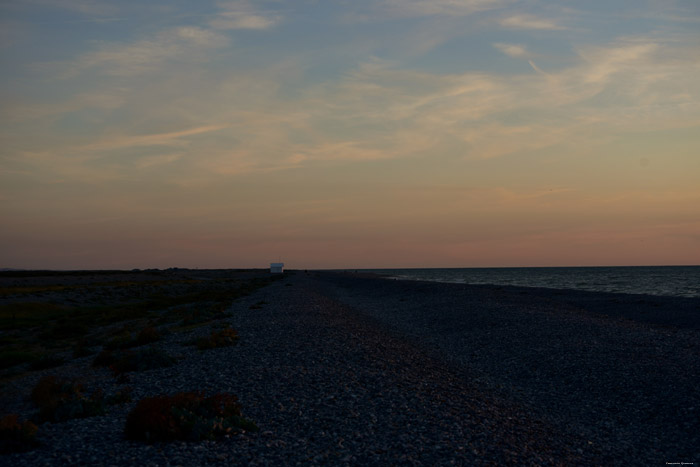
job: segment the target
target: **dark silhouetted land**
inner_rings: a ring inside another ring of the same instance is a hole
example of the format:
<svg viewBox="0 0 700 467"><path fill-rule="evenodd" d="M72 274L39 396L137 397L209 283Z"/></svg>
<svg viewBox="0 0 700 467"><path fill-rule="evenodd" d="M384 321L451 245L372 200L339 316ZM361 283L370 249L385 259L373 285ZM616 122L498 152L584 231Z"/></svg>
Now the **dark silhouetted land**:
<svg viewBox="0 0 700 467"><path fill-rule="evenodd" d="M3 355L2 412L37 421L36 444L27 443L25 453L4 454L3 463L129 465L136 463L238 465L316 463L369 465L420 464L602 465L628 463L644 465L700 461L700 391L696 383L700 374L700 300L525 288L394 281L368 276L326 272L290 272L274 281L266 271L210 271L174 270L42 275L14 271L0 274L0 297ZM140 399L184 391L237 395L243 416L260 430L237 429L209 440L148 444L124 439L125 419ZM36 406L26 398L47 374L81 382L81 417L39 423ZM90 412L94 400L103 400L102 411Z"/></svg>

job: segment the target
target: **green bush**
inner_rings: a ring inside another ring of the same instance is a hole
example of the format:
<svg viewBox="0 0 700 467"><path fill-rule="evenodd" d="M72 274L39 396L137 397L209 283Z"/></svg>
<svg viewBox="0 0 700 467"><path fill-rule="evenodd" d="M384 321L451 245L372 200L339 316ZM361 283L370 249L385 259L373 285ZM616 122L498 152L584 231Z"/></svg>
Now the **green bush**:
<svg viewBox="0 0 700 467"><path fill-rule="evenodd" d="M4 369L19 365L25 363L31 362L37 359L39 357L35 354L30 352L10 350L6 351L0 352L0 369Z"/></svg>
<svg viewBox="0 0 700 467"><path fill-rule="evenodd" d="M93 359L92 366L97 367L110 366L114 362L115 358L114 351L108 349L104 349Z"/></svg>
<svg viewBox="0 0 700 467"><path fill-rule="evenodd" d="M237 332L231 328L225 328L218 331L214 330L211 331L210 335L195 339L194 343L198 349L203 350L235 345L239 338Z"/></svg>
<svg viewBox="0 0 700 467"><path fill-rule="evenodd" d="M88 328L84 324L80 324L72 322L64 321L63 322L59 321L44 332L39 335L40 339L51 341L65 339L69 339L79 337L84 335L88 332Z"/></svg>
<svg viewBox="0 0 700 467"><path fill-rule="evenodd" d="M112 395L107 398L107 403L110 405L115 405L130 402L132 401L132 394L133 390L129 387L124 387L126 388L121 389Z"/></svg>
<svg viewBox="0 0 700 467"><path fill-rule="evenodd" d="M121 333L114 336L108 341L104 344L104 348L108 350L124 349L131 346L132 341L131 337L129 333Z"/></svg>
<svg viewBox="0 0 700 467"><path fill-rule="evenodd" d="M30 399L39 410L36 416L38 422L50 421L57 422L75 418L84 418L105 413L105 403L102 391L96 391L88 397L84 394L82 385L73 380L58 378L54 376L44 376L38 382L31 392Z"/></svg>
<svg viewBox="0 0 700 467"><path fill-rule="evenodd" d="M22 452L30 450L39 444L36 439L36 435L38 428L36 425L29 421L20 422L18 414L10 414L0 418L0 453L4 454L16 452Z"/></svg>
<svg viewBox="0 0 700 467"><path fill-rule="evenodd" d="M141 399L127 417L125 431L126 438L148 442L171 441L175 440L190 441L198 441L206 439L215 439L240 430L257 431L257 427L254 423L243 418L236 396L229 394L218 394L206 397L200 392L183 392L170 396L159 396Z"/></svg>
<svg viewBox="0 0 700 467"><path fill-rule="evenodd" d="M86 339L82 339L77 342L73 348L73 358L79 358L89 356L95 353L94 347L96 343Z"/></svg>
<svg viewBox="0 0 700 467"><path fill-rule="evenodd" d="M132 372L143 371L171 366L177 361L161 349L154 347L148 347L135 351L131 350L117 351L105 350L98 354L93 362L93 366L108 366L116 376L128 372Z"/></svg>
<svg viewBox="0 0 700 467"><path fill-rule="evenodd" d="M126 330L121 330L116 334L106 343L104 347L109 350L125 349L144 345L153 343L161 339L162 335L157 329L152 326L147 326L140 331L133 339L131 333Z"/></svg>
<svg viewBox="0 0 700 467"><path fill-rule="evenodd" d="M30 363L30 370L40 370L52 368L62 365L66 361L62 358L57 356L49 355L43 355Z"/></svg>
<svg viewBox="0 0 700 467"><path fill-rule="evenodd" d="M161 333L157 329L152 326L148 326L140 331L140 332L136 337L133 342L134 346L139 346L148 344L156 342L162 338Z"/></svg>

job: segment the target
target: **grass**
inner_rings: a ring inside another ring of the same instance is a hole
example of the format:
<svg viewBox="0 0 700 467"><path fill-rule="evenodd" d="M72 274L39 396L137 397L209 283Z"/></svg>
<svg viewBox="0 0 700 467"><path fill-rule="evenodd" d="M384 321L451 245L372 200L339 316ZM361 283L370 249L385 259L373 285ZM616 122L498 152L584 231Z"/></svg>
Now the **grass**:
<svg viewBox="0 0 700 467"><path fill-rule="evenodd" d="M105 350L98 354L93 361L93 366L97 367L104 366L109 367L116 376L125 373L143 371L171 366L177 361L172 357L162 350L156 347L147 347L147 348L136 350L123 350L119 351Z"/></svg>
<svg viewBox="0 0 700 467"><path fill-rule="evenodd" d="M17 295L28 294L32 294L44 292L48 292L63 291L72 287L67 286L54 285L50 286L36 286L14 287L4 287L0 289L0 296Z"/></svg>
<svg viewBox="0 0 700 467"><path fill-rule="evenodd" d="M157 342L162 339L162 333L155 327L148 325L136 333L132 333L129 326L123 326L112 333L109 333L110 339L104 343L103 347L108 350L124 349L141 346Z"/></svg>
<svg viewBox="0 0 700 467"><path fill-rule="evenodd" d="M14 377L21 371L49 368L62 362L47 356L62 353L78 358L94 354L100 347L116 350L151 344L158 341L162 335L159 326L168 325L171 332L179 332L207 325L230 316L226 310L234 300L247 295L281 277L271 277L261 273L259 277L247 273L244 277L236 276L235 271L212 274L200 271L141 271L145 280L119 280L118 276L126 271L92 271L86 272L24 271L0 272L0 280L15 278L15 284L0 288L0 297L6 297L0 307L0 381L8 377ZM88 283L67 285L60 282L73 277L95 281ZM31 279L39 275L44 283L32 286ZM7 301L16 294L19 298L14 302Z"/></svg>
<svg viewBox="0 0 700 467"><path fill-rule="evenodd" d="M177 360L152 344L161 340L164 334L204 326L213 326L210 334L192 343L202 350L235 345L239 335L224 319L231 315L226 311L232 302L282 277L271 277L261 273L259 278L248 272L238 278L200 272L180 272L175 278L162 271L157 280L138 281L108 280L124 271L88 272L46 272L24 271L0 274L0 381L23 378L26 371L38 371L63 365L70 359L94 355L93 365L110 367L118 382L130 381L128 373L166 367L175 364ZM205 396L201 393L182 393L172 396L160 396L139 401L129 414L125 431L129 438L150 441L219 439L241 430L257 431L255 424L242 417L236 397L230 394ZM32 449L39 444L36 438L37 424L105 414L110 405L132 402L132 389L125 387L111 395L86 389L79 381L58 376L43 376L35 386L26 388L36 412L29 421L12 414L0 418L0 453L19 452ZM102 277L99 282L68 285L45 281L54 276L58 283L66 278L85 275ZM7 277L25 280L29 285L1 287ZM34 276L42 276L43 285L30 285ZM261 307L267 303L260 301L254 306ZM200 278L185 277L189 274Z"/></svg>
<svg viewBox="0 0 700 467"><path fill-rule="evenodd" d="M35 302L31 303L22 303L8 304L0 306L0 330L8 331L17 330L24 330L37 328L41 329L39 337L48 340L55 340L68 339L83 334L93 327L109 325L113 323L147 317L150 310L157 310L148 303L107 306L74 306L60 305L48 302Z"/></svg>
<svg viewBox="0 0 700 467"><path fill-rule="evenodd" d="M34 360L30 363L29 368L34 371L58 367L59 366L65 363L65 361L63 358L53 355L49 354L45 354Z"/></svg>
<svg viewBox="0 0 700 467"><path fill-rule="evenodd" d="M228 326L219 330L212 330L208 336L199 337L192 342L200 350L204 350L223 347L232 346L238 342L239 337L236 331Z"/></svg>
<svg viewBox="0 0 700 467"><path fill-rule="evenodd" d="M41 325L47 322L61 318L72 311L68 307L46 302L21 302L9 304L0 305L0 330L5 330L24 329Z"/></svg>
<svg viewBox="0 0 700 467"><path fill-rule="evenodd" d="M33 352L26 351L20 350L7 350L0 352L0 369L4 369L19 365L26 363L30 363L38 359L40 356Z"/></svg>

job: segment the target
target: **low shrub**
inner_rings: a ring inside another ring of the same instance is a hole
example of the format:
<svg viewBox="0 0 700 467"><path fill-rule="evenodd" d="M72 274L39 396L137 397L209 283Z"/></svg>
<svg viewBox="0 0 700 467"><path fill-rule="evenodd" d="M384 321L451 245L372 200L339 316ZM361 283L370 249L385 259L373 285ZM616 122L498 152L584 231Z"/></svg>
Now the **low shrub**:
<svg viewBox="0 0 700 467"><path fill-rule="evenodd" d="M95 353L94 347L93 349L95 343L84 339L80 339L75 345L73 349L73 358L79 358L89 356Z"/></svg>
<svg viewBox="0 0 700 467"><path fill-rule="evenodd" d="M66 361L62 358L57 356L51 355L43 355L35 360L31 362L29 366L31 370L40 370L52 368L62 365Z"/></svg>
<svg viewBox="0 0 700 467"><path fill-rule="evenodd" d="M115 405L130 402L132 401L132 397L133 389L129 387L126 387L121 389L112 395L107 398L107 403L110 405Z"/></svg>
<svg viewBox="0 0 700 467"><path fill-rule="evenodd" d="M131 337L129 335L123 336L121 335L113 337L108 341L104 345L104 349L109 350L125 349L129 347L132 341Z"/></svg>
<svg viewBox="0 0 700 467"><path fill-rule="evenodd" d="M127 417L125 428L125 435L127 439L144 441L149 443L174 440L195 441L218 438L240 430L257 431L257 426L252 422L242 417L240 405L233 394L218 394L207 397L201 392L183 392L170 396L160 396L145 398L139 401Z"/></svg>
<svg viewBox="0 0 700 467"><path fill-rule="evenodd" d="M127 332L121 332L115 335L106 343L104 347L109 350L125 349L150 344L162 339L162 335L157 329L152 326L147 326L140 331L133 339L131 333Z"/></svg>
<svg viewBox="0 0 700 467"><path fill-rule="evenodd" d="M22 452L30 450L39 445L36 439L36 435L38 428L34 423L27 421L20 422L18 414L10 414L0 418L0 453L4 454L16 452Z"/></svg>
<svg viewBox="0 0 700 467"><path fill-rule="evenodd" d="M152 326L148 326L140 331L140 332L133 341L134 346L139 346L148 344L153 343L161 339L162 337L161 333L157 329Z"/></svg>
<svg viewBox="0 0 700 467"><path fill-rule="evenodd" d="M206 311L196 310L184 314L181 324L183 326L191 326L199 324L205 324L213 320L215 315Z"/></svg>
<svg viewBox="0 0 700 467"><path fill-rule="evenodd" d="M131 326L125 324L111 330L107 335L108 340L104 344L104 348L109 350L122 349L128 347L132 340Z"/></svg>
<svg viewBox="0 0 700 467"><path fill-rule="evenodd" d="M9 351L0 352L0 369L4 369L30 362L34 361L39 357L35 354L30 352L9 350Z"/></svg>
<svg viewBox="0 0 700 467"><path fill-rule="evenodd" d="M56 340L69 339L82 336L88 332L88 328L84 324L80 324L66 321L59 321L38 336L39 338L46 341L52 341Z"/></svg>
<svg viewBox="0 0 700 467"><path fill-rule="evenodd" d="M131 350L117 351L105 350L98 354L92 364L94 366L108 366L116 376L128 372L143 371L171 366L177 361L172 357L162 350L155 347L148 347L135 351Z"/></svg>
<svg viewBox="0 0 700 467"><path fill-rule="evenodd" d="M115 359L114 352L108 349L104 349L93 359L92 366L95 367L109 366L113 363Z"/></svg>
<svg viewBox="0 0 700 467"><path fill-rule="evenodd" d="M38 382L31 392L30 399L39 410L36 416L38 422L50 421L57 422L75 418L84 418L105 413L105 403L102 391L96 391L88 397L84 394L82 385L73 380L60 378L53 376L44 376Z"/></svg>
<svg viewBox="0 0 700 467"><path fill-rule="evenodd" d="M198 349L203 350L235 345L240 337L234 329L228 327L220 330L212 330L209 336L206 336L195 339L194 343Z"/></svg>

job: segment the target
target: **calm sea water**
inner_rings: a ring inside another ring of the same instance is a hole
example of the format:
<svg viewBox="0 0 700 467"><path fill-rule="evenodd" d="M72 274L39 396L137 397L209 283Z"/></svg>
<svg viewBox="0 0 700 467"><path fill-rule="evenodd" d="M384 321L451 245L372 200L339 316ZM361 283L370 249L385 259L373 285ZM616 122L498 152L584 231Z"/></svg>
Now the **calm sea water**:
<svg viewBox="0 0 700 467"><path fill-rule="evenodd" d="M592 291L691 297L700 297L700 266L651 266L647 267L563 267L541 268L458 268L436 269L368 269L362 271L386 275L399 279L432 281L454 283L508 285L565 289L578 289Z"/></svg>

